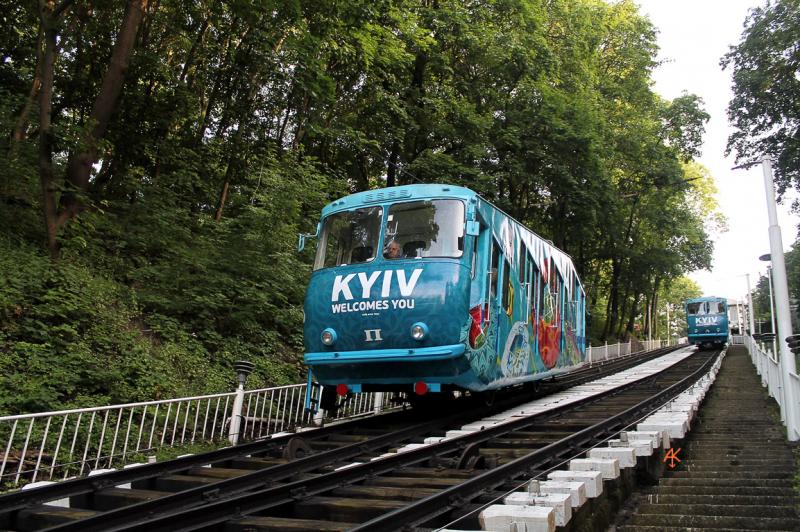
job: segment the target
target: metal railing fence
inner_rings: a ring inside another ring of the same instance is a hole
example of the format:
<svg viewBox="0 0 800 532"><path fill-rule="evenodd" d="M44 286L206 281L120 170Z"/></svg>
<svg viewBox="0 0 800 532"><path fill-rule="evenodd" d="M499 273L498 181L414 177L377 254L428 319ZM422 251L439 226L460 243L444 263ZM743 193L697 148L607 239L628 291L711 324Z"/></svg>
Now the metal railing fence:
<svg viewBox="0 0 800 532"><path fill-rule="evenodd" d="M653 350L659 348L679 344L676 340L657 340L650 340L638 341L634 344L632 340L626 343L608 344L601 346L591 346L587 348L587 363L592 364L617 358L640 352Z"/></svg>
<svg viewBox="0 0 800 532"><path fill-rule="evenodd" d="M782 375L782 370L778 356L769 351L764 349L749 335L737 335L732 337L734 344L742 344L747 347L754 365L761 378L762 386L766 387L769 394L779 404L782 423L794 433L794 439L797 439L798 428L800 428L800 413L797 409L787 408L786 397ZM800 397L800 377L795 373L791 373L788 379L793 392L788 395L792 397ZM794 416L788 420L787 416Z"/></svg>
<svg viewBox="0 0 800 532"><path fill-rule="evenodd" d="M142 461L160 449L197 444L217 446L269 437L275 434L321 423L322 417L313 418L305 409L306 384L291 385L244 391L241 412L234 412L236 392L232 392L182 398L0 417L0 490L42 480L54 480L84 475L93 470L123 466L129 463ZM328 422L376 413L398 407L397 394L379 393L359 393L351 396ZM661 347L667 343L658 340L635 344L631 342L587 348L587 360L590 364ZM234 434L237 424L230 424L234 416L239 416L238 432Z"/></svg>
<svg viewBox="0 0 800 532"><path fill-rule="evenodd" d="M319 423L322 419L315 419L304 409L306 384L292 385L245 391L240 414L233 412L235 392L174 399L0 417L0 490L39 480L55 480L84 475L93 470L122 466L129 463L142 461L159 449L197 444L217 446L269 437L277 433ZM395 406L393 394L355 394L329 421L344 419L375 413ZM239 434L230 433L231 418L240 415Z"/></svg>

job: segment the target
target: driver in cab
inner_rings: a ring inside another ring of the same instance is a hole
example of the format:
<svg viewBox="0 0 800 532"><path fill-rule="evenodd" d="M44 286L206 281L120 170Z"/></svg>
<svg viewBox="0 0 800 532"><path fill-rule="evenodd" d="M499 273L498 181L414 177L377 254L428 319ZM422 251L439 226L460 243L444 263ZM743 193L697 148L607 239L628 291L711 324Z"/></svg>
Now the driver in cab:
<svg viewBox="0 0 800 532"><path fill-rule="evenodd" d="M402 247L396 240L392 240L385 246L384 251L384 258L391 259L395 259L404 258L405 256L402 251Z"/></svg>

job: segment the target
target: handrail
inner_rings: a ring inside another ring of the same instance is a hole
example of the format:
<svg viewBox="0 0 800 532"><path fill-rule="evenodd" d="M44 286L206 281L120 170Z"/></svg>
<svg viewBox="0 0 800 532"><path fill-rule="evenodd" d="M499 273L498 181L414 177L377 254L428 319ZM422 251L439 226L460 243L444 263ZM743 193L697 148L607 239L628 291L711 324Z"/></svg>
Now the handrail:
<svg viewBox="0 0 800 532"><path fill-rule="evenodd" d="M93 470L124 466L129 463L145 460L160 449L202 443L212 447L265 438L280 432L316 425L324 420L314 417L305 410L306 383L245 390L240 411L234 411L236 391L186 397L34 413L0 416L0 490L17 487L21 484L86 475ZM398 405L393 394L362 393L354 395L330 420L337 420L376 414ZM632 342L587 348L587 362L591 364L635 353ZM641 342L642 350L652 350L664 346L665 342L654 340ZM240 419L238 431L231 420Z"/></svg>
<svg viewBox="0 0 800 532"><path fill-rule="evenodd" d="M736 335L731 337L734 344L741 343L747 347L757 372L761 376L762 386L766 388L769 394L778 404L781 414L781 421L787 428L787 438L792 441L800 440L800 410L787 408L781 366L777 356L769 351L764 349L749 335ZM795 373L790 373L788 382L792 389L791 397L800 397L800 377Z"/></svg>
<svg viewBox="0 0 800 532"><path fill-rule="evenodd" d="M94 470L111 468L155 458L148 456L163 448L202 444L213 447L266 438L281 432L319 424L323 419L315 419L304 409L306 384L295 384L245 391L240 411L234 411L236 391L188 397L25 414L0 416L0 491L43 480L54 480L84 475ZM393 394L355 394L331 420L338 420L374 414L393 406ZM240 418L238 433L231 435L231 419Z"/></svg>

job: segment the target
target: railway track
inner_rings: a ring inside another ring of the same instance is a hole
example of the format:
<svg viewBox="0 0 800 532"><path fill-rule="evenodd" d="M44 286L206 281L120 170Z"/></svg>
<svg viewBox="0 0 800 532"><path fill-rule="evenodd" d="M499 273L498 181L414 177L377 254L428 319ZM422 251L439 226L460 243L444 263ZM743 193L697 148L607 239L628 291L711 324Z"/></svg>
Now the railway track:
<svg viewBox="0 0 800 532"><path fill-rule="evenodd" d="M684 389L713 360L713 353L698 353L660 373L530 416L518 416L515 420L429 445L413 445L427 439L440 440L448 431L483 417L495 415L539 396L601 377L664 354L666 349L643 356L576 372L544 385L540 392L498 397L493 406L454 402L436 411L399 412L170 461L64 483L0 497L0 527L17 530L53 529L58 530L187 530L201 528L232 530L391 530L416 526L435 527L471 513L477 504L594 445ZM41 504L55 499L70 499L70 509Z"/></svg>

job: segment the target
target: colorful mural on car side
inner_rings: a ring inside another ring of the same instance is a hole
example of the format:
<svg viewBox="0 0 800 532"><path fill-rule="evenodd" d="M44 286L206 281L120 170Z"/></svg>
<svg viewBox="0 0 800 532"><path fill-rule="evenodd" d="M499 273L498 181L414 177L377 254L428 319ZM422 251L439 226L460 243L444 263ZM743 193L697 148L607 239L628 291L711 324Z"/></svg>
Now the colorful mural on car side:
<svg viewBox="0 0 800 532"><path fill-rule="evenodd" d="M491 262L487 260L483 271L478 271L470 299L470 315L464 330L467 343L466 355L479 378L486 383L528 377L533 374L543 374L574 366L585 360L583 314L585 298L570 258L566 255L498 210L478 208L489 233L484 236L493 242L481 242L487 249L491 246L503 256L496 261L498 266L507 261L507 267L498 267L496 275L490 269ZM489 289L488 283L498 283L494 290Z"/></svg>

